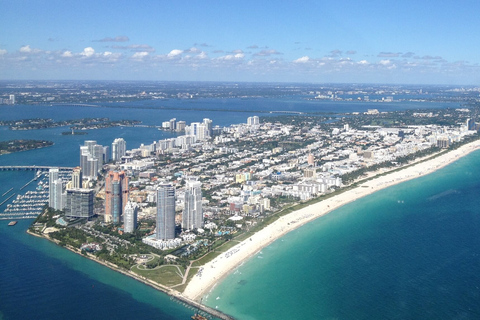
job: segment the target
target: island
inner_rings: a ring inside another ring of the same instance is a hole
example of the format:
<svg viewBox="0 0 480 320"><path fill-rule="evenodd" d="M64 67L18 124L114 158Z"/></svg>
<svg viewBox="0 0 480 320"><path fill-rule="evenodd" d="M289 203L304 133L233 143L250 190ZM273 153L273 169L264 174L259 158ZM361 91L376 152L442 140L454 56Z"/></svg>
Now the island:
<svg viewBox="0 0 480 320"><path fill-rule="evenodd" d="M0 121L0 126L9 126L9 130L31 130L51 128L59 127L70 126L71 130L79 130L96 129L107 128L117 126L133 126L141 124L141 121L135 120L111 120L108 118L89 118L55 121L53 119L37 118L32 119L24 119L14 120Z"/></svg>
<svg viewBox="0 0 480 320"><path fill-rule="evenodd" d="M19 140L0 141L0 155L2 155L16 152L25 151L47 147L51 146L54 144L52 141L42 140L26 140L23 139Z"/></svg>

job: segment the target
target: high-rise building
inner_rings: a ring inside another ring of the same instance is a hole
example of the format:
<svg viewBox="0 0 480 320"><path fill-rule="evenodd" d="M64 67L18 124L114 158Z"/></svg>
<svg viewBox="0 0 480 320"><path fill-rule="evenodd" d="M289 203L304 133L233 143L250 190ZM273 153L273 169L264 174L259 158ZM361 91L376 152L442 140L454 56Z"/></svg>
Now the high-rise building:
<svg viewBox="0 0 480 320"><path fill-rule="evenodd" d="M156 239L161 240L175 239L175 189L172 185L168 184L161 184L157 189L157 203L156 226Z"/></svg>
<svg viewBox="0 0 480 320"><path fill-rule="evenodd" d="M49 169L49 189L50 189L54 181L58 179L59 177L59 168L53 168Z"/></svg>
<svg viewBox="0 0 480 320"><path fill-rule="evenodd" d="M258 116L254 116L252 117L248 117L247 120L247 124L250 128L250 130L254 131L258 130L258 129L260 125L259 117Z"/></svg>
<svg viewBox="0 0 480 320"><path fill-rule="evenodd" d="M55 208L57 200L59 202L59 198L57 198L58 193L58 189L56 185L54 187L54 185L59 178L59 169L57 168L51 168L49 171L49 207L54 208ZM60 188L60 195L62 191Z"/></svg>
<svg viewBox="0 0 480 320"><path fill-rule="evenodd" d="M9 104L14 105L16 101L15 100L15 96L16 95L13 94L9 95Z"/></svg>
<svg viewBox="0 0 480 320"><path fill-rule="evenodd" d="M169 125L170 130L175 131L176 129L176 118L174 118L169 121L170 123L170 127Z"/></svg>
<svg viewBox="0 0 480 320"><path fill-rule="evenodd" d="M476 125L474 120L469 118L466 122L467 130L476 130Z"/></svg>
<svg viewBox="0 0 480 320"><path fill-rule="evenodd" d="M127 203L129 190L128 189L128 178L124 171L119 172L115 171L111 171L106 175L105 188L105 213L107 221L111 221L115 224L120 224L122 215L124 211L124 208Z"/></svg>
<svg viewBox="0 0 480 320"><path fill-rule="evenodd" d="M94 190L78 188L79 189L71 189L67 190L66 195L65 214L67 217L80 218L88 218L92 217L94 213L93 209L94 203Z"/></svg>
<svg viewBox="0 0 480 320"><path fill-rule="evenodd" d="M204 224L203 212L202 207L202 199L201 182L197 181L187 181L185 191L185 203L182 218L182 228L186 230L190 230L194 229L203 228Z"/></svg>
<svg viewBox="0 0 480 320"><path fill-rule="evenodd" d="M104 161L104 150L103 146L97 144L96 140L88 140L84 142L84 146L80 146L80 166L82 170L84 178L97 179L97 175L98 171L102 168Z"/></svg>
<svg viewBox="0 0 480 320"><path fill-rule="evenodd" d="M310 165L314 165L315 163L315 159L314 155L310 153L309 155L308 153L307 159L307 163Z"/></svg>
<svg viewBox="0 0 480 320"><path fill-rule="evenodd" d="M260 124L259 119L259 117L258 116L254 116L252 117L248 117L247 120L247 125L252 126L258 125Z"/></svg>
<svg viewBox="0 0 480 320"><path fill-rule="evenodd" d="M184 131L186 126L186 122L184 121L178 121L176 124L176 130L174 130L178 132L182 132Z"/></svg>
<svg viewBox="0 0 480 320"><path fill-rule="evenodd" d="M72 181L71 179L72 185L71 183L72 188L82 188L82 182L83 178L82 171L81 167L76 167L73 169L72 176Z"/></svg>
<svg viewBox="0 0 480 320"><path fill-rule="evenodd" d="M120 161L122 156L125 156L126 152L126 143L124 139L122 138L116 138L112 144L112 159L114 162L119 161Z"/></svg>
<svg viewBox="0 0 480 320"><path fill-rule="evenodd" d="M49 183L50 187L49 192L49 207L50 207L56 210L63 210L63 183L61 178L55 180L51 183Z"/></svg>
<svg viewBox="0 0 480 320"><path fill-rule="evenodd" d="M206 133L208 137L211 137L213 134L213 129L212 120L207 118L204 118L203 121L203 123L205 126Z"/></svg>
<svg viewBox="0 0 480 320"><path fill-rule="evenodd" d="M134 202L128 201L125 207L124 212L124 231L125 233L129 233L134 232L137 227L137 219L138 205Z"/></svg>

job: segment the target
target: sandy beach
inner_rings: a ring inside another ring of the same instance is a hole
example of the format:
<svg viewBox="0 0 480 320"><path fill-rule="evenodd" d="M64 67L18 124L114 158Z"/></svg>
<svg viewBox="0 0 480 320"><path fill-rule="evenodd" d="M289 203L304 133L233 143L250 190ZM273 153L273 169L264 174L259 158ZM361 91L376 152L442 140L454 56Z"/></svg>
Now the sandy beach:
<svg viewBox="0 0 480 320"><path fill-rule="evenodd" d="M182 295L193 300L199 299L207 293L219 281L247 259L274 241L291 231L346 204L385 188L392 186L399 183L426 175L439 169L480 148L480 141L475 141L437 157L367 181L357 187L301 209L284 216L216 258L202 267L189 283Z"/></svg>

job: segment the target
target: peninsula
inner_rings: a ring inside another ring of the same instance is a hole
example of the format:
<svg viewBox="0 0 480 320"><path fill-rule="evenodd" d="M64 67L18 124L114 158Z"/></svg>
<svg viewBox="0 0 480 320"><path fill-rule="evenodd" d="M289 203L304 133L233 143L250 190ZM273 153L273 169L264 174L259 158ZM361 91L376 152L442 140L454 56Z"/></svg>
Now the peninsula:
<svg viewBox="0 0 480 320"><path fill-rule="evenodd" d="M347 114L317 114L254 116L248 117L246 123L233 124L226 127L214 126L209 118L187 125L185 121L173 118L156 127L171 131L176 136L127 150L124 138L116 138L109 147L100 145L94 140L86 140L80 148L80 166L69 173L52 170L49 174L52 189L48 192L67 199L49 203L50 208L40 215L29 230L96 261L194 305L219 281L252 255L288 232L350 202L392 185L430 173L479 148L479 125L475 122L479 106L473 105L468 108L380 112L376 109ZM114 200L122 205L113 206ZM80 209L73 206L80 202Z"/></svg>

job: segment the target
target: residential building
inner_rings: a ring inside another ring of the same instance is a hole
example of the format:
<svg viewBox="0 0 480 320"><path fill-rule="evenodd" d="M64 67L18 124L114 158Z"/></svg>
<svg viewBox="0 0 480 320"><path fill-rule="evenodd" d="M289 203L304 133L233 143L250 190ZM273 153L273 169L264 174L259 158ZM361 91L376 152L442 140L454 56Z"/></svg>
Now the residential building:
<svg viewBox="0 0 480 320"><path fill-rule="evenodd" d="M115 171L111 171L106 175L105 186L105 220L114 224L120 224L125 205L127 204L129 191L128 188L128 178L124 171L119 172Z"/></svg>
<svg viewBox="0 0 480 320"><path fill-rule="evenodd" d="M161 184L157 189L157 203L156 226L156 240L167 240L175 238L175 189L172 185L168 184Z"/></svg>
<svg viewBox="0 0 480 320"><path fill-rule="evenodd" d="M134 202L128 201L124 209L124 232L126 233L130 233L134 232L137 228L137 221L138 205Z"/></svg>
<svg viewBox="0 0 480 320"><path fill-rule="evenodd" d="M91 218L94 214L93 208L94 200L94 190L78 188L79 189L71 189L67 190L66 194L66 198L65 213L66 217L77 218Z"/></svg>
<svg viewBox="0 0 480 320"><path fill-rule="evenodd" d="M203 212L202 207L202 199L201 182L197 181L187 181L185 189L185 203L182 218L182 228L185 230L190 230L194 229L203 228L204 224Z"/></svg>
<svg viewBox="0 0 480 320"><path fill-rule="evenodd" d="M124 139L122 138L118 138L114 140L112 144L112 159L114 162L119 161L121 160L122 156L125 156L126 154L126 143Z"/></svg>

